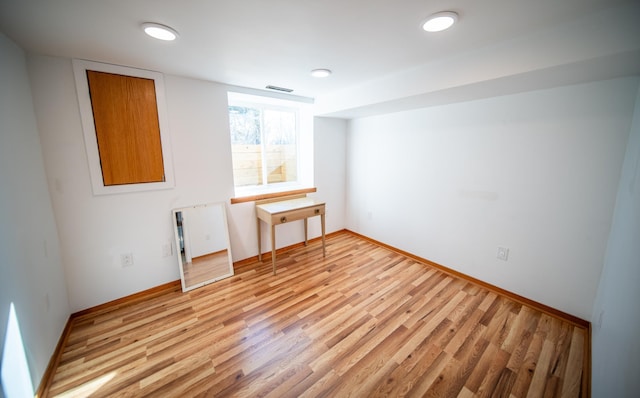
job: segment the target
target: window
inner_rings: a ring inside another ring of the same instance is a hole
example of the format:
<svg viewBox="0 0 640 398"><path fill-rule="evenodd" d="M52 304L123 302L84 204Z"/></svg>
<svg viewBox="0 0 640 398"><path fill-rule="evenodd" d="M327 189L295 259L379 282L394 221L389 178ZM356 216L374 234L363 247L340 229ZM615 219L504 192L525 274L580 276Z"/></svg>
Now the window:
<svg viewBox="0 0 640 398"><path fill-rule="evenodd" d="M173 171L164 99L164 86L162 74L155 72L82 60L73 60L74 72L93 191L95 195L173 188Z"/></svg>
<svg viewBox="0 0 640 398"><path fill-rule="evenodd" d="M313 162L312 139L312 123L307 104L237 93L229 93L229 119L234 180L237 196L283 191L312 186Z"/></svg>

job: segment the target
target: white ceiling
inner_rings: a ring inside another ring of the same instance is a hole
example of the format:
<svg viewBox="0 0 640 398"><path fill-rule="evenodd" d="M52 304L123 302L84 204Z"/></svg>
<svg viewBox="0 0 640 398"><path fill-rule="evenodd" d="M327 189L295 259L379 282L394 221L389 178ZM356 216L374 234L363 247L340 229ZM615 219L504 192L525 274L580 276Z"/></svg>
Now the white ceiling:
<svg viewBox="0 0 640 398"><path fill-rule="evenodd" d="M271 85L292 88L295 95L315 98L319 113L346 118L502 94L536 88L640 73L640 1L602 0L299 0L132 0L0 0L0 31L29 52L112 63L258 89ZM429 35L420 29L420 23L430 14L445 10L457 11L461 18L452 30ZM140 25L147 20L173 26L181 35L176 42L163 42L151 39L142 32ZM315 68L330 68L335 73L327 79L313 79L308 73Z"/></svg>

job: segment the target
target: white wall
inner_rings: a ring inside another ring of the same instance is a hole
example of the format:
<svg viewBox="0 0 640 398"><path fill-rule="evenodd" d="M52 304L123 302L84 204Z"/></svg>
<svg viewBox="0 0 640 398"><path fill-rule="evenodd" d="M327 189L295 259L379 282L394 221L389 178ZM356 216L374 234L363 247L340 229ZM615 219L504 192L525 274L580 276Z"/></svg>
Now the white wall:
<svg viewBox="0 0 640 398"><path fill-rule="evenodd" d="M34 95L36 114L39 122L48 181L53 188L51 194L58 225L72 312L84 309L168 282L179 279L175 244L173 257L162 258L162 244L174 242L170 209L201 203L226 202L233 196L233 179L228 127L227 98L225 86L216 83L165 75L167 103L176 187L170 190L102 196L92 196L71 64L71 60L34 55L29 57L29 69ZM226 205L233 258L236 261L257 255L256 226L253 203ZM294 223L278 229L278 248L300 241L304 238L302 226ZM317 177L324 185L316 184L319 196L344 197L344 185L336 186L319 171ZM327 219L328 232L343 228L343 217L331 211ZM121 266L120 254L133 252L134 266L125 268ZM344 141L337 143L338 151L344 151ZM315 158L324 158L325 154L316 151ZM320 228L312 223L314 233ZM328 202L327 206L331 209L334 203Z"/></svg>
<svg viewBox="0 0 640 398"><path fill-rule="evenodd" d="M314 121L314 170L315 174L314 181L319 190L313 196L326 202L326 231L331 232L345 229L346 152L347 120L316 117ZM315 227L314 233L317 237L320 233L320 226L316 217L310 220L310 228Z"/></svg>
<svg viewBox="0 0 640 398"><path fill-rule="evenodd" d="M634 117L617 194L616 206L603 269L593 313L592 359L593 367L592 384L594 397L640 397L640 379L637 374L640 367L640 312L637 307L640 302L640 134L640 89L636 97Z"/></svg>
<svg viewBox="0 0 640 398"><path fill-rule="evenodd" d="M0 33L0 227L0 345L0 357L5 348L5 340L10 305L14 304L21 332L33 387L37 388L70 313L60 254L58 236L45 175L41 148L24 54L22 50ZM17 366L15 362L3 362L1 366L11 368ZM4 385L0 390L9 386Z"/></svg>
<svg viewBox="0 0 640 398"><path fill-rule="evenodd" d="M352 120L347 141L347 228L529 298L586 319L590 319L607 241L620 171L629 129L638 82L634 77L551 89ZM496 260L497 246L510 248L508 262Z"/></svg>
<svg viewBox="0 0 640 398"><path fill-rule="evenodd" d="M224 231L225 225L222 211L220 207L216 206L201 207L192 208L182 212L183 216L183 221L182 225L185 236L185 246L190 245L190 252L191 258L199 257L205 255L218 252L227 249L227 237L219 231Z"/></svg>

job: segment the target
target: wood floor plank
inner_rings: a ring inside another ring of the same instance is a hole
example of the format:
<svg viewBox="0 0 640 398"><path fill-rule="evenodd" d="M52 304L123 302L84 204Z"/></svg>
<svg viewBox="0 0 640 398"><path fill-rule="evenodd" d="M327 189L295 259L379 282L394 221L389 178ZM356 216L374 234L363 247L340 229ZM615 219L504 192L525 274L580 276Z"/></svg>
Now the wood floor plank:
<svg viewBox="0 0 640 398"><path fill-rule="evenodd" d="M433 387L437 388L444 378L442 372L448 365L453 369L458 362L443 350L437 358L435 359L417 379L413 378L412 379L417 381L406 394L406 396L415 397L421 397L426 396L427 390ZM422 368L413 368L417 370Z"/></svg>
<svg viewBox="0 0 640 398"><path fill-rule="evenodd" d="M366 350L366 354L346 370L341 376L343 383L334 385L333 388L326 392L331 396L339 397L346 396L368 396L370 391L376 387L379 381L376 375L379 373L386 374L390 369L397 365L392 361L385 360L392 355L395 346L401 344L407 333L407 329L401 325L393 330L389 335L384 337L384 344L371 344L374 348ZM341 369L336 369L340 375Z"/></svg>
<svg viewBox="0 0 640 398"><path fill-rule="evenodd" d="M588 329L525 305L503 295L347 232L329 235L324 258L317 245L301 246L278 254L278 275L272 275L270 258L239 263L232 277L183 294L177 286L167 286L131 300L100 306L95 312L84 311L71 321L69 334L46 396L71 397L155 396L170 397L350 397L428 396L461 397L584 397L583 386Z"/></svg>
<svg viewBox="0 0 640 398"><path fill-rule="evenodd" d="M542 347L531 382L531 386L527 393L527 398L534 398L543 396L548 377L551 360L553 353L553 342L549 340L545 340Z"/></svg>
<svg viewBox="0 0 640 398"><path fill-rule="evenodd" d="M571 340L571 346L567 363L566 371L563 379L562 388L562 397L576 397L580 396L581 382L581 371L580 367L583 366L584 356L584 340L586 337L586 331L574 327L574 329Z"/></svg>
<svg viewBox="0 0 640 398"><path fill-rule="evenodd" d="M482 355L479 361L466 381L464 387L474 394L477 393L479 388L488 374L494 360L499 359L502 350L494 344L489 344L487 348ZM505 355L508 359L508 354Z"/></svg>
<svg viewBox="0 0 640 398"><path fill-rule="evenodd" d="M494 397L501 394L495 392L496 387L503 375L502 372L504 370L509 359L509 354L505 351L501 350L497 350L491 359L489 367L477 391L477 397L485 398L486 397ZM502 391L506 386L503 385L501 388ZM496 348L495 346L491 346Z"/></svg>

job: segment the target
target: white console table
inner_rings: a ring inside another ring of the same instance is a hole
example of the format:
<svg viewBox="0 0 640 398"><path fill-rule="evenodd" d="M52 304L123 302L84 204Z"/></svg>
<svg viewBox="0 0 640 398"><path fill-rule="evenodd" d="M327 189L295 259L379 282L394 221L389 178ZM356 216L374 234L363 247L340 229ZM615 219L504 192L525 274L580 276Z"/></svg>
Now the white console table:
<svg viewBox="0 0 640 398"><path fill-rule="evenodd" d="M280 200L265 202L256 202L257 227L259 260L262 261L261 238L261 220L265 222L270 227L270 231L272 251L272 260L273 274L276 275L276 239L275 226L282 224L303 219L304 221L305 245L307 245L308 223L307 221L309 217L320 216L321 220L322 240L323 256L326 256L325 239L325 203L305 196L292 199Z"/></svg>

